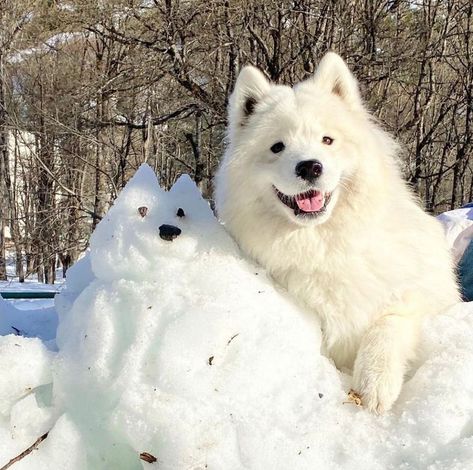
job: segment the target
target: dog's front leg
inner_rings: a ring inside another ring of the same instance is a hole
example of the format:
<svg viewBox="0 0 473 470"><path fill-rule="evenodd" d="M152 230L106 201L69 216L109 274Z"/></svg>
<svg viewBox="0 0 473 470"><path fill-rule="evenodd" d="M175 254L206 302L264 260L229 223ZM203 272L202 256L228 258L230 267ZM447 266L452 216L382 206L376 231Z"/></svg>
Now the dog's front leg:
<svg viewBox="0 0 473 470"><path fill-rule="evenodd" d="M390 409L400 393L408 361L414 357L418 337L419 325L419 319L415 314L407 316L400 314L386 314L378 319L363 336L354 366L353 389L361 396L362 404L372 411L380 414Z"/></svg>

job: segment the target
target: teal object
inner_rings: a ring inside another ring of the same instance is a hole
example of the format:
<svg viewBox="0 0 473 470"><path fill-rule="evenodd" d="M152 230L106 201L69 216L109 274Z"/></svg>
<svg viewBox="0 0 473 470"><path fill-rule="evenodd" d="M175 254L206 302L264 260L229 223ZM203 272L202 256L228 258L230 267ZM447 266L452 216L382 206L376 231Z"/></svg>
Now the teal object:
<svg viewBox="0 0 473 470"><path fill-rule="evenodd" d="M0 292L0 296L6 299L53 299L58 292L56 291L12 291L10 292Z"/></svg>
<svg viewBox="0 0 473 470"><path fill-rule="evenodd" d="M458 272L463 299L466 301L473 301L473 244L471 240L463 255L459 263L458 268Z"/></svg>

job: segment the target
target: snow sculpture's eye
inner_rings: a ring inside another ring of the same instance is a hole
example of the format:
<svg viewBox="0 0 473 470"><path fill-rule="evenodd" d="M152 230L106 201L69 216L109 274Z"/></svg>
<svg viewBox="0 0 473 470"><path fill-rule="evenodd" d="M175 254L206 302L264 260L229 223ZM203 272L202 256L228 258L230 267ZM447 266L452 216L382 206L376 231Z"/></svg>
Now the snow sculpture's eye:
<svg viewBox="0 0 473 470"><path fill-rule="evenodd" d="M274 144L273 144L270 149L273 153L279 153L285 149L285 146L283 142L278 142Z"/></svg>
<svg viewBox="0 0 473 470"><path fill-rule="evenodd" d="M142 206L138 208L138 212L141 217L143 218L147 215L148 211L148 207L144 206Z"/></svg>
<svg viewBox="0 0 473 470"><path fill-rule="evenodd" d="M322 139L322 143L326 145L332 145L332 144L334 141L334 139L329 136L324 136Z"/></svg>

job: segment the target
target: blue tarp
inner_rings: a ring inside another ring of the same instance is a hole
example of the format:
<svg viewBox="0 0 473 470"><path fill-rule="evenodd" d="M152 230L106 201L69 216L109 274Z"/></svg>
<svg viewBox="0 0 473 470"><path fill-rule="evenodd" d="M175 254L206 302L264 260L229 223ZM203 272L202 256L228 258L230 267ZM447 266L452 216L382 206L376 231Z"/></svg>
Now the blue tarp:
<svg viewBox="0 0 473 470"><path fill-rule="evenodd" d="M473 242L470 242L463 255L458 265L458 272L461 288L462 294L465 301L473 301Z"/></svg>

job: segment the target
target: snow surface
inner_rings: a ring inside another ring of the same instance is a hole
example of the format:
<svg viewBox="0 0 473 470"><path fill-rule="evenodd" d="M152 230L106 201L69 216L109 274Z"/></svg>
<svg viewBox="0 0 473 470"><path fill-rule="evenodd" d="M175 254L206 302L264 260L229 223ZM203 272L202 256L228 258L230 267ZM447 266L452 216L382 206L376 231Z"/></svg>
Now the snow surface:
<svg viewBox="0 0 473 470"><path fill-rule="evenodd" d="M18 334L27 337L37 337L45 342L50 344L50 347L54 349L54 340L56 335L57 323L57 315L54 307L41 307L45 302L40 302L38 307L38 302L30 302L36 308L26 308L22 305L23 309L18 308L0 296L0 335Z"/></svg>
<svg viewBox="0 0 473 470"><path fill-rule="evenodd" d="M55 302L59 317L56 353L49 351L39 339L0 335L0 467L51 428L48 438L33 453L14 464L13 469L211 469L432 469L473 469L473 306L464 303L426 323L420 365L406 385L396 406L385 416L376 416L345 402L350 379L320 353L321 335L315 315L300 310L268 279L262 270L245 260L188 177L182 176L169 193L160 189L153 171L146 164L136 173L92 236L89 253L69 271L66 286ZM160 238L158 228L163 224L177 225L183 233L171 242ZM154 455L158 462L148 463L138 458L143 451ZM147 206L147 216L141 217L137 208ZM183 208L185 217L176 217L177 209Z"/></svg>

